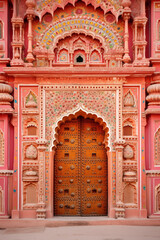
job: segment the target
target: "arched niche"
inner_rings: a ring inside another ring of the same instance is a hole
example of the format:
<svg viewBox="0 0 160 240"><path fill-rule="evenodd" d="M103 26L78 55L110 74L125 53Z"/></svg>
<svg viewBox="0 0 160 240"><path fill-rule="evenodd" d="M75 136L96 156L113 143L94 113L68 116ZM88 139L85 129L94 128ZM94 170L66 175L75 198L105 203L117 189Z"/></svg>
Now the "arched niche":
<svg viewBox="0 0 160 240"><path fill-rule="evenodd" d="M1 185L0 187L0 213L4 212L3 211L3 191Z"/></svg>
<svg viewBox="0 0 160 240"><path fill-rule="evenodd" d="M100 52L97 50L93 50L90 55L90 61L95 63L96 62L101 62L102 61L102 57Z"/></svg>
<svg viewBox="0 0 160 240"><path fill-rule="evenodd" d="M132 184L127 184L124 189L124 203L127 204L136 204L136 193L137 195L136 190L136 186Z"/></svg>
<svg viewBox="0 0 160 240"><path fill-rule="evenodd" d="M28 108L37 108L37 98L36 94L32 91L30 91L26 97L25 100L25 107Z"/></svg>
<svg viewBox="0 0 160 240"><path fill-rule="evenodd" d="M0 166L3 166L4 164L4 134L0 128Z"/></svg>
<svg viewBox="0 0 160 240"><path fill-rule="evenodd" d="M135 122L132 118L128 118L124 120L123 123L123 135L126 136L136 136L136 126Z"/></svg>
<svg viewBox="0 0 160 240"><path fill-rule="evenodd" d="M154 164L156 165L160 165L160 129L159 127L155 133L154 138Z"/></svg>
<svg viewBox="0 0 160 240"><path fill-rule="evenodd" d="M155 188L155 212L160 212L160 184L158 184Z"/></svg>
<svg viewBox="0 0 160 240"><path fill-rule="evenodd" d="M131 107L131 108L136 106L135 101L135 97L130 89L124 96L124 107Z"/></svg>
<svg viewBox="0 0 160 240"><path fill-rule="evenodd" d="M25 183L24 186L24 193L23 200L24 208L34 208L34 207L38 202L38 195L37 184L35 183L30 182L32 183Z"/></svg>
<svg viewBox="0 0 160 240"><path fill-rule="evenodd" d="M28 118L24 120L23 125L23 134L24 136L28 136L33 135L31 136L36 136L38 132L38 122L36 118L30 117L32 118Z"/></svg>
<svg viewBox="0 0 160 240"><path fill-rule="evenodd" d="M2 35L4 35L3 31L4 31L3 27L3 23L1 19L0 22L0 40L4 38L4 36Z"/></svg>

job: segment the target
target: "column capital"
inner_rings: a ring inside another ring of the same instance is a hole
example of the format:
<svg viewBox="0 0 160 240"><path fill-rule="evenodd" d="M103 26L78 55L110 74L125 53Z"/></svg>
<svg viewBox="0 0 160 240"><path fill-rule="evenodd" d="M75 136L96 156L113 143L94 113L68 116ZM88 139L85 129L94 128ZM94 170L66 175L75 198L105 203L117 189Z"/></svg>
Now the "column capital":
<svg viewBox="0 0 160 240"><path fill-rule="evenodd" d="M123 19L125 20L129 20L131 15L131 11L132 10L128 9L124 11L123 14Z"/></svg>
<svg viewBox="0 0 160 240"><path fill-rule="evenodd" d="M124 148L125 140L121 139L119 139L115 141L115 146L116 150L120 149L120 150Z"/></svg>
<svg viewBox="0 0 160 240"><path fill-rule="evenodd" d="M41 139L36 140L36 144L39 146L37 148L41 150L45 150L47 146L48 142L48 140L44 139L41 138Z"/></svg>

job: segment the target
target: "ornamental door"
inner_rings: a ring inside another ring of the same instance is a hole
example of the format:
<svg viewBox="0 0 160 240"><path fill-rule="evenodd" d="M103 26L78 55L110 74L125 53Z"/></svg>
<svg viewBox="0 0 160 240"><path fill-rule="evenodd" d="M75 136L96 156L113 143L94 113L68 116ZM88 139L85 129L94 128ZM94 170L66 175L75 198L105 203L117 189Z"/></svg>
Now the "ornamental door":
<svg viewBox="0 0 160 240"><path fill-rule="evenodd" d="M78 117L78 118L61 125L59 132L59 143L56 150L54 172L55 176L54 203L55 215L68 216L90 216L107 215L107 172L107 160L106 151L103 143L105 134L102 127L91 119L85 119L82 117Z"/></svg>

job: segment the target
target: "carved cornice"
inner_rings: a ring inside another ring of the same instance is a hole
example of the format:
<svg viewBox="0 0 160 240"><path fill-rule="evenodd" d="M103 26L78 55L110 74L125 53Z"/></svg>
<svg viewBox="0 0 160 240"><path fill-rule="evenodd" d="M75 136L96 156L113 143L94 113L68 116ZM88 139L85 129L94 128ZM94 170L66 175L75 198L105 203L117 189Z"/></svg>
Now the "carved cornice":
<svg viewBox="0 0 160 240"><path fill-rule="evenodd" d="M14 109L10 108L0 108L0 114L13 114L14 113Z"/></svg>
<svg viewBox="0 0 160 240"><path fill-rule="evenodd" d="M160 176L160 170L146 170L146 174L147 176L151 176L155 177L156 176Z"/></svg>
<svg viewBox="0 0 160 240"><path fill-rule="evenodd" d="M127 107L123 108L122 114L124 115L133 114L135 115L139 113L138 112L137 108L132 108Z"/></svg>
<svg viewBox="0 0 160 240"><path fill-rule="evenodd" d="M23 109L22 112L23 115L38 115L39 114L39 110L37 109Z"/></svg>
<svg viewBox="0 0 160 240"><path fill-rule="evenodd" d="M160 114L160 107L158 108L150 108L146 109L145 113L146 115L153 114Z"/></svg>
<svg viewBox="0 0 160 240"><path fill-rule="evenodd" d="M63 67L34 67L30 68L26 67L14 67L10 68L6 67L2 70L7 74L13 76L25 76L27 77L29 73L31 77L32 76L40 76L49 77L53 76L56 77L62 74L63 71L63 76L70 77L73 75L74 78L76 73L79 78L79 74L81 74L81 77L85 76L89 76L100 77L102 76L105 77L107 73L111 76L120 76L125 77L130 76L134 76L138 75L139 76L142 74L143 77L152 75L155 71L155 67L147 67L143 68L135 67L121 67L117 68L91 67L79 67L78 69L73 67L67 67L69 68Z"/></svg>
<svg viewBox="0 0 160 240"><path fill-rule="evenodd" d="M12 176L14 171L12 170L0 170L0 176Z"/></svg>

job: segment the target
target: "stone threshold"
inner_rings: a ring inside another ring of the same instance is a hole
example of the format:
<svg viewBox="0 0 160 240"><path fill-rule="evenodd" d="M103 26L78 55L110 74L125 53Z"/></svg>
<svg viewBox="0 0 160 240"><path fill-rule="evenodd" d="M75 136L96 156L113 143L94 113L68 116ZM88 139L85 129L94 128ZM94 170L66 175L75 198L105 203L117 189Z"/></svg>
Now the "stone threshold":
<svg viewBox="0 0 160 240"><path fill-rule="evenodd" d="M113 219L106 217L53 217L55 218L45 219L0 219L0 229L13 228L19 228L40 227L57 227L78 226L91 226L110 225L115 225L144 226L160 226L160 218L158 219L142 219L144 218L138 219Z"/></svg>

